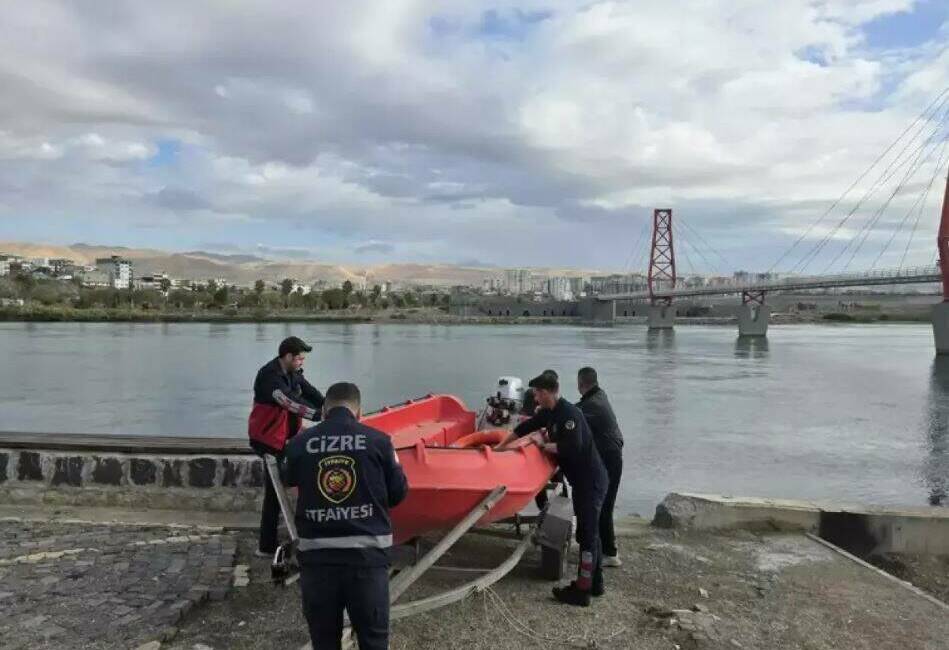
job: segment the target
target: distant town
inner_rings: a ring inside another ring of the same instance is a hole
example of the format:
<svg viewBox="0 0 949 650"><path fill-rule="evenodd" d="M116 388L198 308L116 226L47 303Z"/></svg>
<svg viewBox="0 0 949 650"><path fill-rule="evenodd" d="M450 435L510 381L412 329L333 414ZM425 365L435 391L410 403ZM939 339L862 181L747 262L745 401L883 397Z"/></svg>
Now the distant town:
<svg viewBox="0 0 949 650"><path fill-rule="evenodd" d="M309 317L397 318L421 312L424 320L441 314L462 319L544 317L581 318L583 300L600 294L645 290L648 278L642 273L586 274L574 271L555 273L533 269L480 269L481 280L461 283L390 279L352 273L345 279L307 281L288 277L278 280L261 278L237 284L226 277L177 277L165 272L136 272L136 260L116 253L82 262L63 257L34 257L0 252L0 317L18 319L137 319L189 317L228 317L251 320L292 316ZM714 287L780 279L779 274L739 272L729 276L690 274L676 279L679 287ZM683 304L679 313L690 316L717 315L709 304ZM810 302L791 302L790 311L804 311L815 308ZM829 308L842 310L853 303L838 302ZM623 310L621 316L637 316L634 310ZM882 290L881 294L898 292Z"/></svg>

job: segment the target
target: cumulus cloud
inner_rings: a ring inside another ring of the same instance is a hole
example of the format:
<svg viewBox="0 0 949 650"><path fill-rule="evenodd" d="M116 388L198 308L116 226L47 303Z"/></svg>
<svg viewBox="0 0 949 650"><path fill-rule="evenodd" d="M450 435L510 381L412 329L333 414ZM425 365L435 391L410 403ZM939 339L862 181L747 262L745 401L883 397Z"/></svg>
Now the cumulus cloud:
<svg viewBox="0 0 949 650"><path fill-rule="evenodd" d="M0 235L71 240L94 225L119 243L191 248L211 235L224 244L253 252L255 243L341 262L369 254L421 261L472 259L503 265L622 267L656 205L671 206L736 267L766 268L949 81L948 39L928 37L897 50L876 49L866 42L865 25L916 11L914 0L801 0L712 3L694 0L669 3L512 1L439 3L398 0L381 11L371 3L243 2L240 7L140 1L114 7L39 0L0 12ZM936 191L920 228L933 228ZM175 156L168 155L161 142L175 142ZM140 223L162 226L142 234Z"/></svg>

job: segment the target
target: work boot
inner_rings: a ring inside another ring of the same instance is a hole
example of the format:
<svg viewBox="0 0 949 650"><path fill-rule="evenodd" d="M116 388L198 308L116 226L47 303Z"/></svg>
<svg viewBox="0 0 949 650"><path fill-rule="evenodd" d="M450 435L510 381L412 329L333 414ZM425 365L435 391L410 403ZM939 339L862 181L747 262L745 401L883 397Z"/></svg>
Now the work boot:
<svg viewBox="0 0 949 650"><path fill-rule="evenodd" d="M590 591L591 596L596 597L602 597L605 593L605 589L604 585L602 581L598 583L595 580ZM569 586L574 589L581 591L576 586L576 581L572 581Z"/></svg>
<svg viewBox="0 0 949 650"><path fill-rule="evenodd" d="M566 587L554 587L552 590L553 595L557 601L566 604L583 607L588 607L590 604L590 592L578 589L573 582Z"/></svg>

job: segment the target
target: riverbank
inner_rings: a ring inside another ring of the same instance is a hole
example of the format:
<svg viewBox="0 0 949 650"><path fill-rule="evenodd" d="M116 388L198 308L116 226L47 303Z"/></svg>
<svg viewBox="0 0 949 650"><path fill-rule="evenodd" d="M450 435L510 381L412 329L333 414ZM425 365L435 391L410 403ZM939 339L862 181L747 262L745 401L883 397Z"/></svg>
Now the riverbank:
<svg viewBox="0 0 949 650"><path fill-rule="evenodd" d="M67 322L90 323L124 322L139 323L371 323L459 325L583 325L588 323L578 317L457 316L437 308L418 308L379 310L342 310L313 312L285 311L263 312L242 312L234 310L171 311L127 309L48 307L37 305L0 307L0 322ZM771 325L800 324L826 324L911 323L930 322L930 315L917 311L894 310L884 312L785 312L773 313L770 318ZM676 325L710 325L733 326L737 318L730 316L681 316L676 318ZM615 323L645 323L645 317L619 317Z"/></svg>
<svg viewBox="0 0 949 650"><path fill-rule="evenodd" d="M636 648L640 650L766 648L944 649L949 627L945 610L876 573L799 534L659 530L640 520L623 520L618 543L624 566L606 572L607 594L585 609L561 606L550 597L551 583L538 578L539 553L532 549L513 572L487 592L434 611L393 622L392 649ZM200 520L183 519L175 526L110 523L116 512L102 510L100 520L73 520L69 510L47 510L44 515L0 519L0 570L4 586L0 596L0 633L7 648L82 646L95 649L142 648L166 650L280 648L299 650L308 640L300 606L299 583L280 589L270 584L268 560L253 557L254 521L221 529L199 527ZM478 568L493 566L511 550L511 540L470 534L404 596L409 601L470 580Z"/></svg>

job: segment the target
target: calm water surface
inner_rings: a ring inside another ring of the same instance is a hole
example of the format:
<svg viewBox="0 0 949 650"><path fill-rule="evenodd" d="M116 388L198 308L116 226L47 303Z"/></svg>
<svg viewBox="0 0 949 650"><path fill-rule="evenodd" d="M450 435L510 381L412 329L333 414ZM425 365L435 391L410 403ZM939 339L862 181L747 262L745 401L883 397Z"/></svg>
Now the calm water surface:
<svg viewBox="0 0 949 650"><path fill-rule="evenodd" d="M357 381L370 410L429 392L452 392L477 409L500 374L527 376L550 366L569 379L582 364L595 366L612 400L626 437L624 481L618 510L649 515L665 493L674 490L796 498L824 498L866 503L924 505L945 500L949 482L949 360L935 361L930 327L913 325L773 326L767 341L739 342L733 327L681 327L673 333L648 333L643 326L620 326L610 329L570 327L301 324L57 324L3 323L0 332L0 430L140 434L245 436L253 376L287 334L299 335L316 347L305 368L310 381L321 388L342 379ZM568 380L566 396L579 398Z"/></svg>

